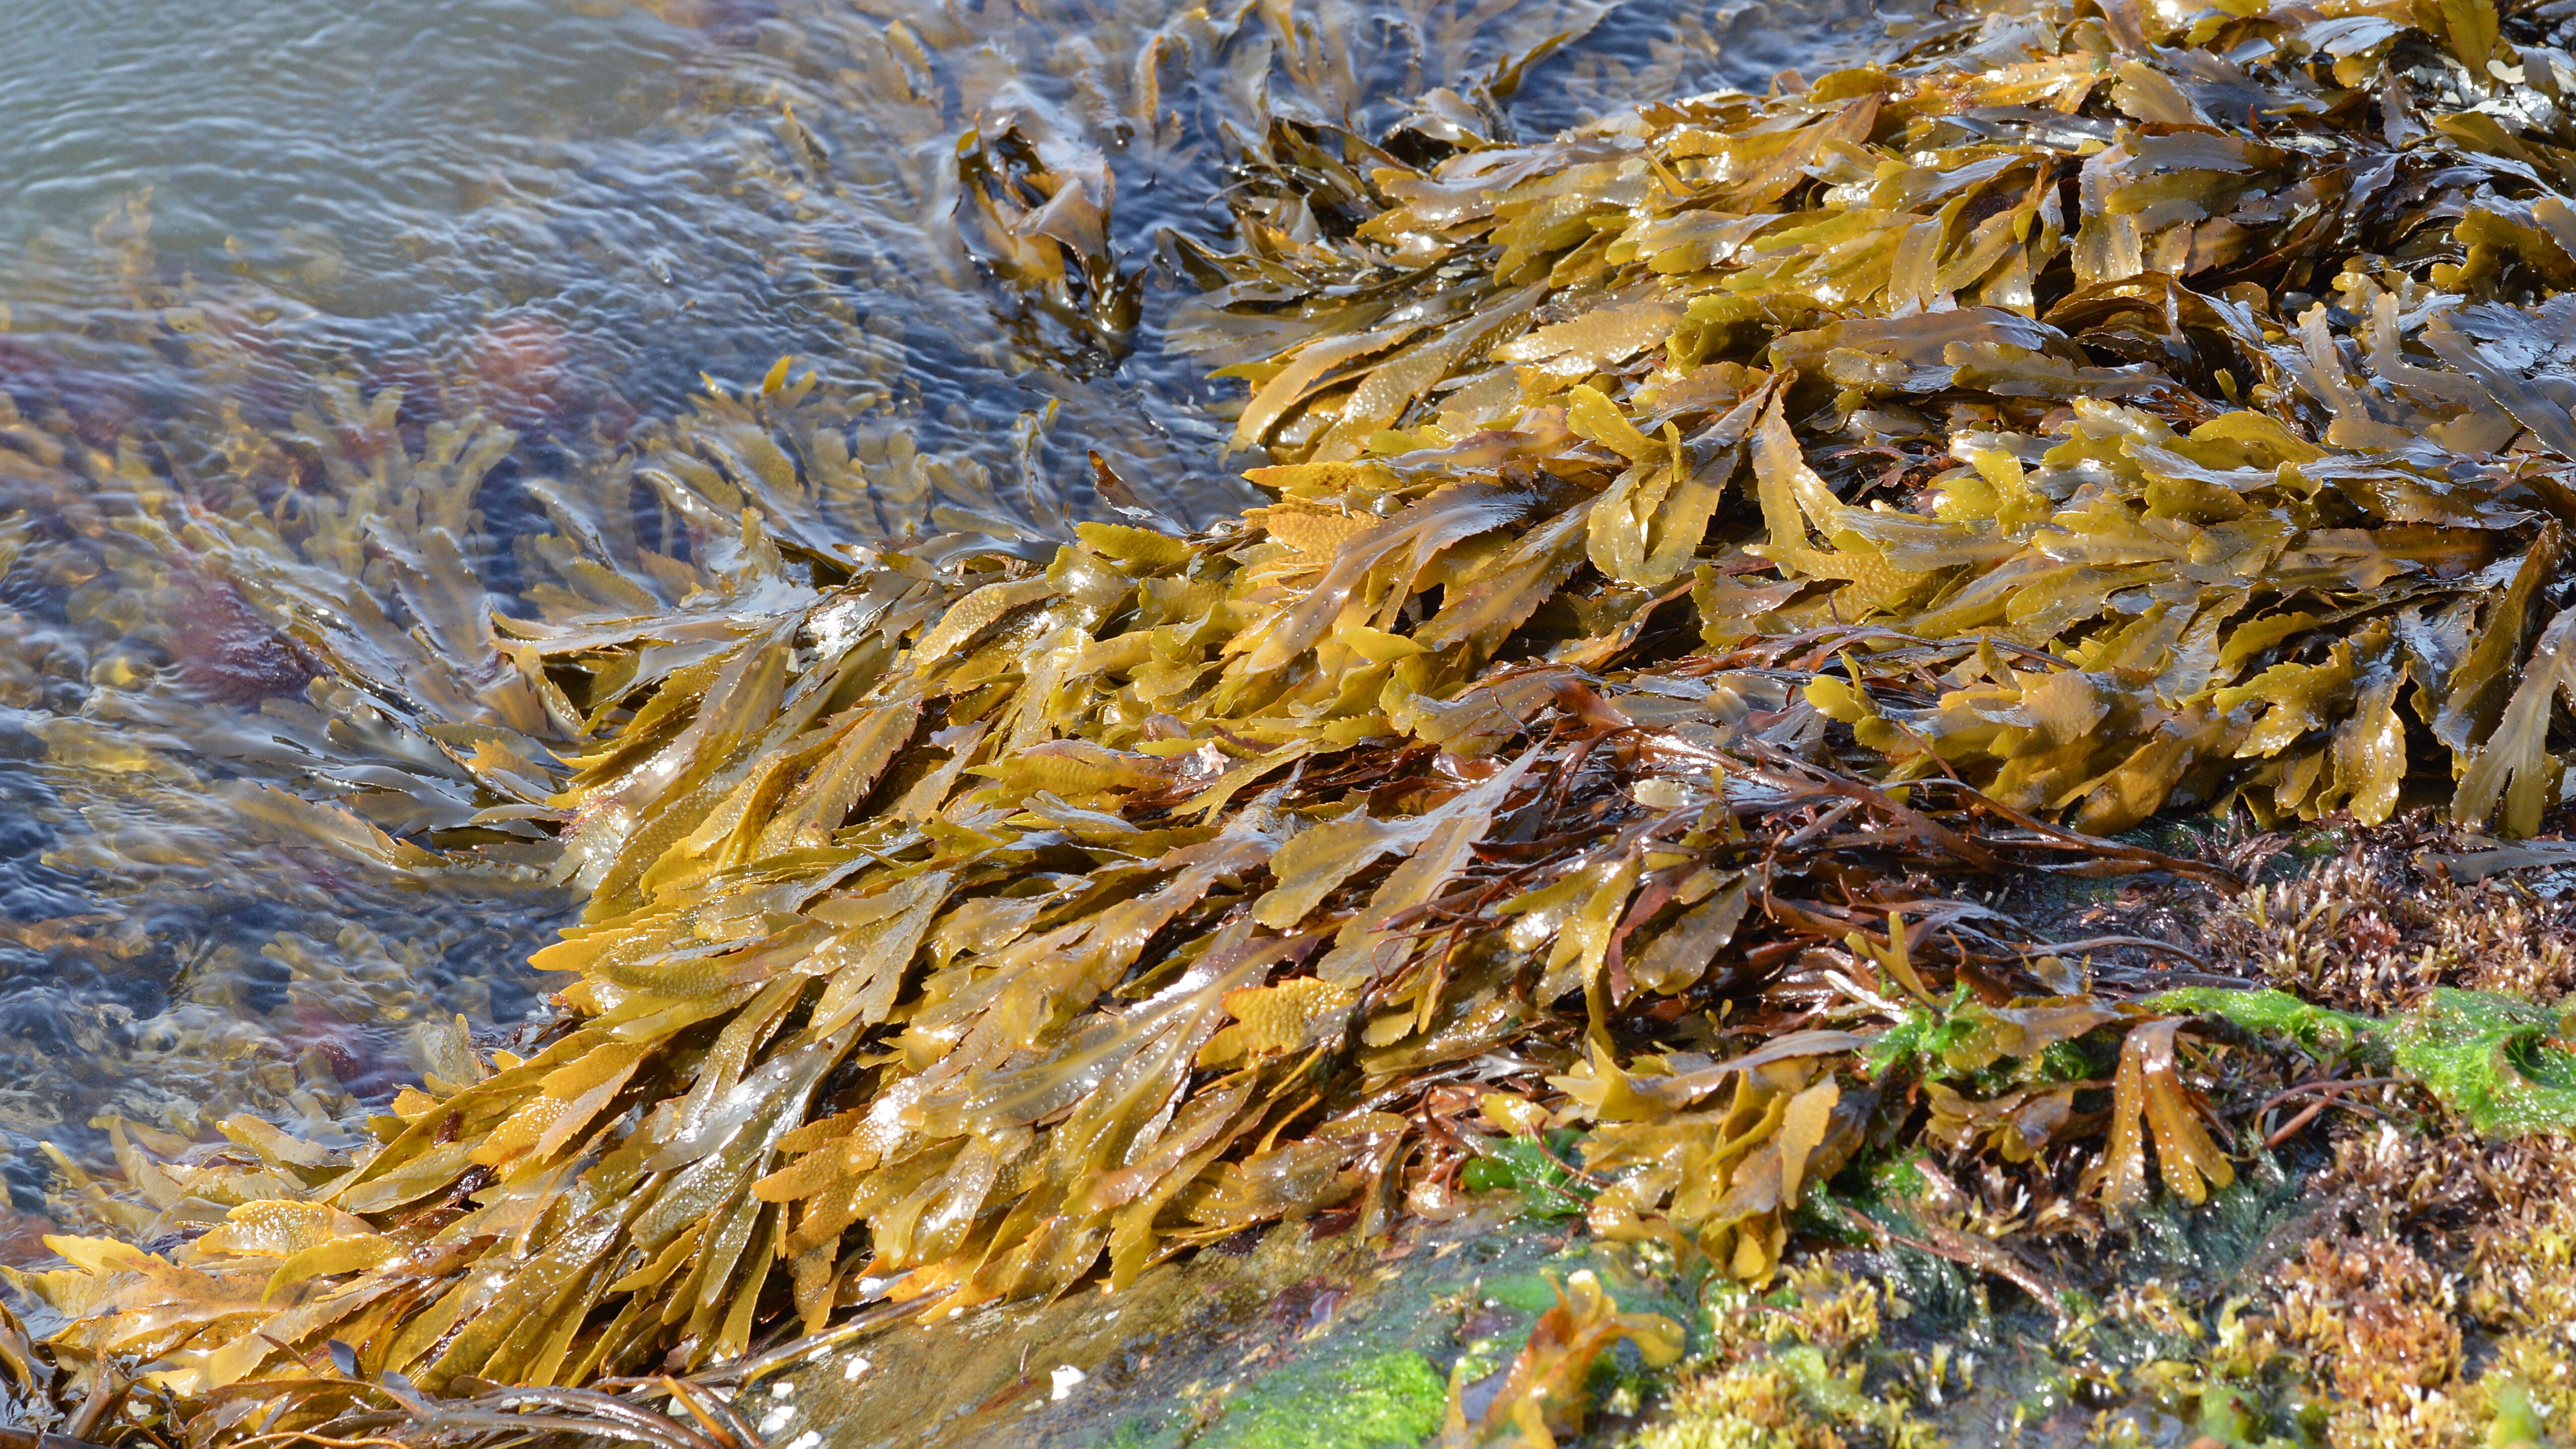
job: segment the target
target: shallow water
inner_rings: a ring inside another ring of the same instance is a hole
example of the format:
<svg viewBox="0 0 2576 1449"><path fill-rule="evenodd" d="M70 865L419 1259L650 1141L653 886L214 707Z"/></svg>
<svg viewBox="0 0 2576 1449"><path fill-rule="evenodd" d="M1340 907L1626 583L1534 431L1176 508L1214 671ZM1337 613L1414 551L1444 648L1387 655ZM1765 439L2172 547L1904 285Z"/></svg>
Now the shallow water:
<svg viewBox="0 0 2576 1449"><path fill-rule="evenodd" d="M283 511L342 418L314 418L323 388L388 403L407 448L436 423L480 416L513 433L476 493L465 561L498 608L517 609L534 479L621 468L628 448L712 379L746 385L786 353L973 489L976 505L1042 534L1094 512L1092 451L1165 516L1204 523L1251 498L1223 453L1231 386L1205 380L1224 348L1194 335L1169 237L1224 238L1224 193L1275 117L1378 136L1440 86L1475 99L1546 42L1562 43L1491 107L1493 124L1537 135L1648 99L1766 82L1876 44L1884 19L1850 0L1791 8L1653 0L1313 1L1186 8L1130 0L963 4L915 0L270 0L213 10L154 0L28 0L0 36L0 387L25 421L0 430L1 513L25 509L0 602L0 1122L16 1208L44 1210L42 1139L100 1162L108 1115L189 1136L236 1109L321 1130L435 1060L435 1024L459 1012L484 1031L543 1014L543 985L519 963L569 916L570 898L530 872L419 873L257 809L259 780L322 798L280 745L304 671L165 543L135 543L107 500L182 480ZM977 220L976 186L1005 189L1033 163L1086 187L1091 271L1053 293L1009 280L1008 240Z"/></svg>

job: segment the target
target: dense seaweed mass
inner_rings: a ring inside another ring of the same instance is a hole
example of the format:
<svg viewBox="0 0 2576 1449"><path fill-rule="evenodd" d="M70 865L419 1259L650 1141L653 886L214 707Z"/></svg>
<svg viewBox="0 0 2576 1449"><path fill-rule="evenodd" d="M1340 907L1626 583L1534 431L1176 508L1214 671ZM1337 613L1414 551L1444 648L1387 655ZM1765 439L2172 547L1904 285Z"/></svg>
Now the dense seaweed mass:
<svg viewBox="0 0 2576 1449"><path fill-rule="evenodd" d="M2531 1443L2576 1417L2566 1130L2576 1119L2563 914L2488 885L2560 805L2576 666L2568 528L2576 526L2576 144L2558 10L2378 0L2191 6L1967 6L1916 28L1891 63L1644 106L1536 143L1508 140L1491 96L1441 92L1377 135L1282 115L1240 168L1234 248L1173 244L1206 297L1186 336L1249 388L1234 428L1268 504L1187 532L1102 461L1099 517L1051 538L1013 524L986 474L922 456L845 391L781 366L645 433L614 465L529 486L547 521L517 539L518 603L497 607L474 571L478 484L508 440L475 418L403 435L386 394L324 389L289 452L251 428L201 473L6 419L18 506L74 522L128 631L231 620L224 660L233 693L91 666L94 700L48 747L111 752L173 811L206 808L188 758L236 761L224 798L327 855L431 875L570 884L582 919L532 965L569 974L554 1017L503 1043L428 1022L424 1077L373 1115L312 1096L301 1125L208 1110L200 1133L119 1125L116 1179L65 1169L61 1268L12 1276L65 1322L0 1361L75 1434L222 1443L619 1425L673 1446L752 1438L706 1387L656 1379L702 1430L604 1398L491 1391L719 1370L787 1334L1106 1285L1258 1226L1327 1216L1370 1231L1514 1185L1718 1285L1656 1444L1925 1443L1911 1388L1857 1377L1894 1291L1798 1249L1847 1239L1997 1279L2060 1335L2064 1403L2159 1403L2222 1442ZM1058 324L1108 339L1133 320L1086 186L1038 136L992 134L959 160L987 261ZM2068 1254L2252 1199L2318 1119L2315 1172L2346 1193L2244 1302L2075 1267ZM1583 1426L1586 1369L1621 1339L1660 1365L1686 1349L1680 1327L1571 1287L1471 1419L1456 1394L1443 1443L1549 1444ZM2439 811L2458 869L2398 895L2390 851L2238 894L2272 825L2377 825ZM2198 932L2085 933L2007 893L2133 875L2189 905ZM2105 838L2182 810L2235 814L2233 838Z"/></svg>

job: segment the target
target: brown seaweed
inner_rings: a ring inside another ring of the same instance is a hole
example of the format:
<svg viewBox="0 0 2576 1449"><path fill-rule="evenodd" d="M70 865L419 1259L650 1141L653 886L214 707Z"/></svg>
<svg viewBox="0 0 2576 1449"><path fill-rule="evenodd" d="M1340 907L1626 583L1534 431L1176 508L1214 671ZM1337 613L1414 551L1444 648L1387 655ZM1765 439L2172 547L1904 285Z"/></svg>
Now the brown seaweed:
<svg viewBox="0 0 2576 1449"><path fill-rule="evenodd" d="M400 438L386 400L327 390L300 446L320 467L276 508L99 454L38 460L118 485L138 582L182 559L237 593L310 674L237 748L284 784L243 800L311 841L391 868L544 871L586 893L583 920L535 964L576 974L547 1033L504 1050L443 1037L434 1073L345 1138L228 1118L222 1140L124 1134L121 1184L80 1184L95 1230L50 1240L71 1266L18 1279L70 1321L53 1350L91 1382L128 1360L181 1402L197 1443L347 1426L369 1384L570 1386L735 1361L781 1323L818 1332L847 1307L1058 1295L1282 1219L1448 1211L1478 1145L1433 1125L1469 1091L1496 1128L1581 1127L1589 1227L1769 1284L1821 1183L1908 1129L2004 1165L2054 1232L2094 1231L2168 1189L2194 1203L2234 1178L2216 1011L2084 967L2121 943L2052 943L1975 894L1996 875L2229 874L2102 837L2182 806L2378 824L2411 802L2526 835L2560 799L2569 401L2549 359L2564 318L2567 121L2549 101L2499 120L2507 21L2468 4L1998 15L1777 96L1677 100L1526 146L1448 125L1436 149L1283 119L1255 155L1235 252L1182 248L1211 289L1210 350L1263 336L1237 432L1273 501L1200 533L1092 520L1044 541L880 433L858 405L784 367L647 436L629 472L547 484L523 602L498 600L464 563L487 424ZM967 157L991 267L1109 345L1129 327L1091 193L1031 122ZM1578 1425L1565 1388L1613 1335L1657 1332L1570 1296L1472 1443ZM2564 1054L2540 1022L2499 1009L2517 1051ZM209 705L140 689L129 720ZM2439 1101L2475 1090L2428 1067L2412 1075Z"/></svg>

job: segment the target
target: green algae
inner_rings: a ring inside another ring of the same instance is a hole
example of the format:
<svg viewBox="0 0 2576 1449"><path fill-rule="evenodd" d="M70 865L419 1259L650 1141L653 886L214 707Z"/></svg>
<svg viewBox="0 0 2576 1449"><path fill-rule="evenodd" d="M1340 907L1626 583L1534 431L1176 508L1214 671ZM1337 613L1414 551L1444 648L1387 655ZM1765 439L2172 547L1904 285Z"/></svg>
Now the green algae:
<svg viewBox="0 0 2576 1449"><path fill-rule="evenodd" d="M2425 1084L2442 1101L2463 1113L2480 1134L2496 1137L2576 1129L2576 1053L2563 1044L2570 1031L2565 1013L2492 993L2438 987L2423 1006L2395 1024L2390 1034L2390 1054L2397 1068Z"/></svg>
<svg viewBox="0 0 2576 1449"><path fill-rule="evenodd" d="M2450 987L2435 987L2416 1009L2389 1021L2317 1006L2282 991L2198 987L2166 992L2155 999L2161 1007L2221 1017L2241 1027L2294 1042L2314 1056L2382 1061L2463 1115L2480 1135L2502 1137L2576 1129L2576 1053L2564 1044L2569 1030L2566 1012L2501 994Z"/></svg>
<svg viewBox="0 0 2576 1449"><path fill-rule="evenodd" d="M2154 999L2163 1007L2221 1017L2249 1030L2288 1039L2313 1054L2348 1054L2367 1043L2377 1043L2386 1025L2377 1019L2316 1005L2276 988L2241 990L2213 987L2187 987L2163 993Z"/></svg>
<svg viewBox="0 0 2576 1449"><path fill-rule="evenodd" d="M1487 1203L1447 1223L1404 1222L1374 1241L1284 1224L1244 1253L1210 1253L1172 1264L1118 1295L1083 1295L1049 1304L1003 1304L852 1345L786 1374L800 1419L834 1442L887 1446L1094 1446L1169 1449L1218 1443L1422 1443L1439 1431L1455 1391L1472 1410L1492 1397L1572 1280L1585 1275L1622 1311L1695 1318L1700 1285L1657 1261L1657 1254L1538 1228L1500 1203ZM1630 1348L1617 1348L1592 1361L1586 1380L1602 1403L1625 1401L1633 1418L1671 1383ZM1058 1365L1087 1375L1058 1399L1049 1392ZM1391 1424L1405 1432L1371 1439Z"/></svg>
<svg viewBox="0 0 2576 1449"><path fill-rule="evenodd" d="M1473 1192L1511 1192L1517 1194L1524 1212L1537 1220L1579 1217L1592 1197L1563 1156L1580 1141L1576 1134L1559 1132L1553 1142L1525 1136L1507 1138L1461 1169L1461 1185Z"/></svg>
<svg viewBox="0 0 2576 1449"><path fill-rule="evenodd" d="M1534 1317L1555 1304L1557 1293L1556 1286L1547 1278L1535 1272L1504 1276L1481 1282L1480 1287L1486 1298Z"/></svg>
<svg viewBox="0 0 2576 1449"><path fill-rule="evenodd" d="M1440 1427L1448 1386L1432 1365L1416 1353L1396 1350L1291 1368L1263 1380L1227 1404L1222 1417L1203 1434L1188 1441L1196 1449L1414 1449Z"/></svg>

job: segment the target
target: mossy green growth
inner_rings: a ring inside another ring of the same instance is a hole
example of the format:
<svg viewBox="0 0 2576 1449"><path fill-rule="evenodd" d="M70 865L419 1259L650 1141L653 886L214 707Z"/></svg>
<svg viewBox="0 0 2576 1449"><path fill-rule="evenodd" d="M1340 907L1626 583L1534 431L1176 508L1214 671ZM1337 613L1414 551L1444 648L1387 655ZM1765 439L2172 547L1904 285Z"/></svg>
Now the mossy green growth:
<svg viewBox="0 0 2576 1449"><path fill-rule="evenodd" d="M1413 1449L1441 1426L1447 1386L1433 1366L1418 1354L1398 1350L1326 1364L1300 1365L1271 1376L1246 1390L1204 1435L1192 1443L1195 1449Z"/></svg>
<svg viewBox="0 0 2576 1449"><path fill-rule="evenodd" d="M1496 1279L1481 1285L1485 1297L1503 1305L1535 1316L1554 1306L1560 1296L1556 1283L1535 1271Z"/></svg>
<svg viewBox="0 0 2576 1449"><path fill-rule="evenodd" d="M1772 1357L1794 1381L1809 1407L1836 1420L1857 1421L1867 1418L1873 1411L1873 1403L1860 1392L1858 1372L1837 1373L1820 1349L1810 1345L1797 1345L1776 1351Z"/></svg>
<svg viewBox="0 0 2576 1449"><path fill-rule="evenodd" d="M1525 1136L1508 1139L1488 1154L1468 1162L1460 1175L1464 1186L1474 1192L1514 1191L1521 1195L1527 1215L1548 1220L1580 1216L1590 1195L1568 1168L1561 1153L1570 1148L1577 1134L1559 1133L1564 1140L1553 1146Z"/></svg>
<svg viewBox="0 0 2576 1449"><path fill-rule="evenodd" d="M1880 1033L1863 1051L1863 1059L1872 1077L1883 1077L1894 1070L1919 1068L1927 1059L1936 1059L1958 1047L1974 1033L1975 1024L1958 1013L1975 998L1965 987L1956 987L1946 1008L1926 1003L1910 1006L1896 1023Z"/></svg>
<svg viewBox="0 0 2576 1449"><path fill-rule="evenodd" d="M2026 1010L1998 1010L1983 1003L1965 986L1955 986L1946 1001L1917 1002L1862 1050L1867 1074L1879 1080L1902 1074L1957 1083L1972 1096L1988 1099L2032 1082L2085 1082L2107 1075L2116 1059L2117 1043L2107 1037L2088 1047L2082 1039L2111 1017L2084 1018L2072 1026L2045 1021L2046 1004L2036 1022Z"/></svg>
<svg viewBox="0 0 2576 1449"><path fill-rule="evenodd" d="M1903 1202L1915 1199L1927 1190L1929 1183L1917 1166L1926 1154L1919 1148L1898 1154L1872 1167L1869 1174L1871 1194L1877 1200Z"/></svg>
<svg viewBox="0 0 2576 1449"><path fill-rule="evenodd" d="M2494 1413L2486 1438L2490 1449L2535 1449L2543 1443L2544 1425L2524 1384L2504 1377L2489 1388L2489 1401Z"/></svg>
<svg viewBox="0 0 2576 1449"><path fill-rule="evenodd" d="M2550 1042L2564 1027L2559 1013L2511 997L2439 987L2422 1007L2399 1022L2393 1034L2393 1057L2398 1070L2421 1081L2447 1104L2466 1115L2479 1134L2493 1138L2576 1128L2576 1055Z"/></svg>
<svg viewBox="0 0 2576 1449"><path fill-rule="evenodd" d="M2277 989L2246 990L2190 986L2163 993L2149 1000L2158 1009L2217 1017L2262 1035L2290 1038L2311 1053L2349 1055L2376 1039L2386 1024L2378 1019L2316 1005Z"/></svg>
<svg viewBox="0 0 2576 1449"><path fill-rule="evenodd" d="M1131 1419L1121 1423L1099 1444L1098 1449L1146 1449L1168 1441L1147 1420Z"/></svg>
<svg viewBox="0 0 2576 1449"><path fill-rule="evenodd" d="M2438 987L2414 1011L2392 1022L2317 1006L2275 989L2245 991L2195 987L2163 993L2151 1001L2159 1008L2221 1017L2254 1032L2289 1038L2314 1053L2384 1058L2395 1072L2421 1083L2446 1105L2466 1116L2479 1135L2495 1138L2576 1127L2576 1054L2554 1043L2568 1030L2562 1013L2508 995Z"/></svg>

